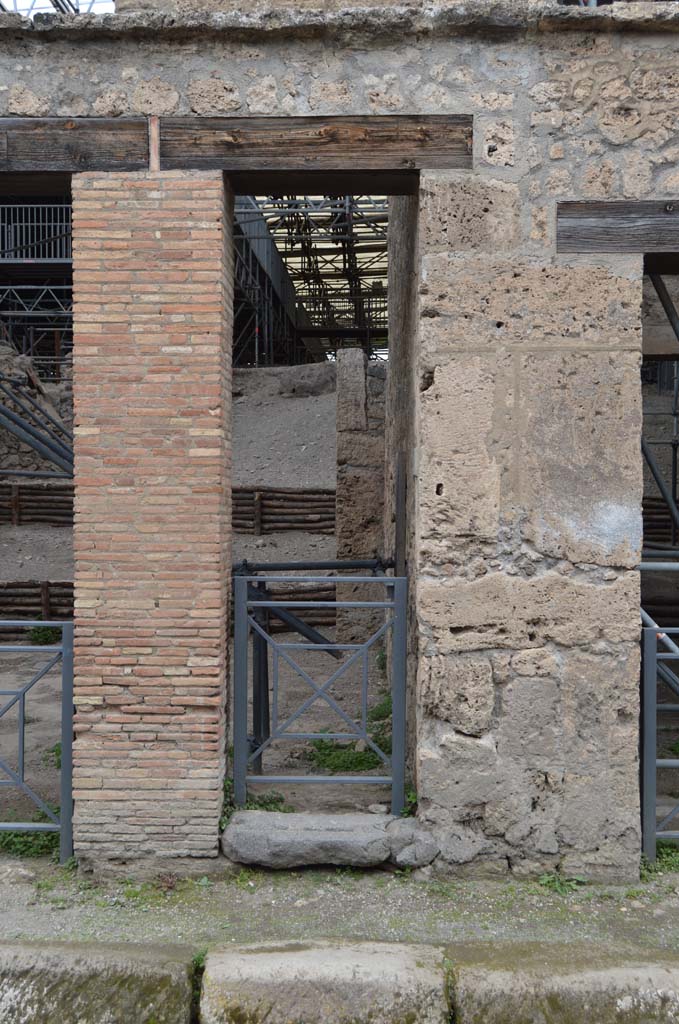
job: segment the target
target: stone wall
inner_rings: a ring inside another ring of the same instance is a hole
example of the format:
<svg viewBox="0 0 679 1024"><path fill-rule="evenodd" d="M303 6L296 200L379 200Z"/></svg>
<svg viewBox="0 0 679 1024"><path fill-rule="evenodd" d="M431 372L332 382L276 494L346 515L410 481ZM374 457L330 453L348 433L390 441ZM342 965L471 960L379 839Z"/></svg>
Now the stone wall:
<svg viewBox="0 0 679 1024"><path fill-rule="evenodd" d="M60 420L70 430L72 426L72 393L70 363L66 367L65 379L60 384L50 383L43 383L40 390L32 386L26 375L27 371L36 379L35 369L29 357L17 354L13 347L0 344L0 372L11 378L20 380L27 386L33 397L53 418ZM35 471L52 473L61 472L55 464L39 455L30 445L21 441L4 428L0 426L0 481L17 482L18 477L3 476L3 470ZM21 409L1 395L1 400L7 403L8 407L19 415L24 415Z"/></svg>
<svg viewBox="0 0 679 1024"><path fill-rule="evenodd" d="M395 196L390 199L388 236L389 366L387 381L385 421L385 474L384 517L385 555L396 562L396 571L410 578L417 563L416 550L416 533L415 480L417 469L415 434L415 419L417 380L417 356L414 341L417 333L419 268L418 237L419 196ZM414 779L414 759L417 742L418 705L416 684L418 639L414 599L408 604L407 713L409 776ZM405 496L405 536L397 541L396 522L397 479L399 466L404 476L401 486ZM401 542L405 545L403 552L398 549Z"/></svg>
<svg viewBox="0 0 679 1024"><path fill-rule="evenodd" d="M556 203L563 200L674 198L676 190L677 47L677 4L614 5L588 15L541 0L505 4L480 0L478 4L378 5L343 12L257 8L197 22L128 20L111 27L1 29L5 55L0 74L1 115L211 114L274 115L465 113L474 114L474 171L423 174L420 195L418 324L411 350L409 467L412 474L411 575L419 655L416 736L420 817L436 831L444 853L441 870L479 872L562 870L617 879L634 876L638 866L638 619L642 476L639 452L642 258L611 255L563 257L555 252ZM92 555L93 583L102 563L102 548Z"/></svg>
<svg viewBox="0 0 679 1024"><path fill-rule="evenodd" d="M526 254L520 224L520 190L505 181L468 181L457 175L425 175L422 184L419 432L417 608L420 632L418 778L421 816L438 833L443 859L453 871L528 873L559 865L564 871L615 878L633 875L638 856L637 749L638 682L638 575L632 571L639 558L641 473L638 450L641 419L639 378L641 259L557 261L551 252Z"/></svg>
<svg viewBox="0 0 679 1024"><path fill-rule="evenodd" d="M348 348L339 350L337 357L337 526L338 559L365 559L382 555L384 543L384 410L387 369L385 362L370 362L360 348Z"/></svg>
<svg viewBox="0 0 679 1024"><path fill-rule="evenodd" d="M386 363L368 361L362 349L347 348L338 350L336 384L337 414L336 418L337 438L336 524L337 556L338 560L361 560L384 556L385 439L385 405ZM351 609L338 612L337 636L346 642L363 640L380 625L384 615L367 609ZM338 592L338 600L381 600L383 595L372 586L356 587L343 585Z"/></svg>
<svg viewBox="0 0 679 1024"><path fill-rule="evenodd" d="M220 173L168 173L78 174L73 180L74 351L76 427L75 590L75 676L76 738L74 755L75 849L81 860L216 856L225 754L226 656L230 573L231 249L231 208Z"/></svg>

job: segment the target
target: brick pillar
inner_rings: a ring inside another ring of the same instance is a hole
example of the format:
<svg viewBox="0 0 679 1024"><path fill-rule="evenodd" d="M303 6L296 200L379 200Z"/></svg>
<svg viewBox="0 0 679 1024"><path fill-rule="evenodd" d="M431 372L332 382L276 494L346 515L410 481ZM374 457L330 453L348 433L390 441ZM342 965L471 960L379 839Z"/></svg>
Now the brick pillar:
<svg viewBox="0 0 679 1024"><path fill-rule="evenodd" d="M73 179L74 321L74 393L76 424L75 608L76 636L75 667L76 733L74 774L76 854L81 858L202 857L216 855L224 760L226 700L226 640L230 562L230 403L232 288L231 204L221 174L166 172L127 174L83 173Z"/></svg>

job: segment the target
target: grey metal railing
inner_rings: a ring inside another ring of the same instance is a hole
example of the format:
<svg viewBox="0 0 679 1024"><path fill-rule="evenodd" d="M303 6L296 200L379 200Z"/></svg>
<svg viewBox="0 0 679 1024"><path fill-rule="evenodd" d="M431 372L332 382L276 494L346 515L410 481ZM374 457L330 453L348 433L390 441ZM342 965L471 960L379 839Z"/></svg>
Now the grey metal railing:
<svg viewBox="0 0 679 1024"><path fill-rule="evenodd" d="M249 575L245 573L234 577L235 600L234 621L234 794L238 806L246 804L248 783L295 784L370 784L391 786L393 814L401 814L405 799L405 707L407 578L401 577L371 576L291 576ZM275 741L299 742L318 740L361 741L376 754L385 771L378 775L282 775L254 774L261 768L262 757ZM391 753L382 750L368 731L369 652L379 642L384 640L391 634L391 672L392 728ZM296 614L314 608L383 610L385 620L363 643L342 643L333 641L301 623ZM284 593L272 594L269 587L276 584L311 585L326 584L373 587L378 591L377 600L286 600ZM279 706L279 669L282 661L309 686L310 694L295 711L282 716ZM329 690L354 665L361 666L360 713L356 720L337 702ZM290 731L315 702L324 702L346 727L344 731L326 732ZM297 652L324 651L341 664L321 683L296 661ZM249 735L249 639L253 635L253 665L265 683L265 694L253 687L253 734ZM299 641L275 640L268 627L269 617L277 618L303 637ZM269 650L272 656L271 685L268 678ZM379 591L386 592L384 599L379 598Z"/></svg>
<svg viewBox="0 0 679 1024"><path fill-rule="evenodd" d="M32 263L45 262L51 263L70 262L72 258L72 207L70 202L63 201L58 203L25 203L0 204L0 262L15 262L28 261Z"/></svg>
<svg viewBox="0 0 679 1024"><path fill-rule="evenodd" d="M115 10L114 0L0 0L0 11L8 13L17 13L27 17L33 17L38 14L47 13L78 14L101 13L109 13Z"/></svg>
<svg viewBox="0 0 679 1024"><path fill-rule="evenodd" d="M643 851L649 861L653 862L656 858L656 845L658 840L679 840L679 802L659 818L657 806L657 770L670 769L679 769L679 757L670 758L658 757L657 746L657 723L659 714L679 714L679 677L676 673L674 663L679 661L679 628L662 629L654 624L644 626L643 633L642 715L642 819ZM668 702L658 703L658 680L666 684L671 695L678 699ZM673 821L676 825L675 830L669 827ZM643 619L646 624L649 620L647 614Z"/></svg>
<svg viewBox="0 0 679 1024"><path fill-rule="evenodd" d="M72 823L72 753L73 731L73 623L18 620L0 620L0 640L4 629L52 628L61 630L61 642L53 645L0 644L0 654L21 652L44 653L48 659L23 686L8 688L4 686L0 676L0 719L18 704L18 751L16 772L10 765L0 749L0 789L15 788L30 799L47 820L43 822L0 821L0 832L58 832L60 836L60 859L63 864L73 854ZM26 781L25 775L26 713L26 697L32 689L56 667L61 663L61 740L60 807L57 811L38 795Z"/></svg>

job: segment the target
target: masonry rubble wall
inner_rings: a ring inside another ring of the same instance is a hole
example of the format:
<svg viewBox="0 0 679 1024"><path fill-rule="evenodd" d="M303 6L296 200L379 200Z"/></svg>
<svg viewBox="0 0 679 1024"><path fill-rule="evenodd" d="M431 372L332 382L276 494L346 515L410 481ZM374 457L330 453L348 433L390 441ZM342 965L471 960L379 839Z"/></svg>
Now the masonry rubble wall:
<svg viewBox="0 0 679 1024"><path fill-rule="evenodd" d="M337 384L336 449L337 469L336 492L336 524L337 556L339 560L360 560L384 556L385 447L385 392L387 373L385 362L369 360L361 348L345 348L337 352ZM382 612L366 609L338 609L337 636L345 642L364 641L385 620ZM347 585L340 586L337 600L383 600L384 592L372 585Z"/></svg>
<svg viewBox="0 0 679 1024"><path fill-rule="evenodd" d="M534 872L559 866L568 872L616 879L635 876L639 855L638 736L638 620L642 477L639 453L642 258L616 255L560 256L555 252L556 203L567 200L666 198L676 195L677 47L675 4L614 5L591 14L547 3L481 3L402 8L378 4L345 10L257 8L245 15L214 15L202 34L197 22L121 16L120 28L3 30L6 58L0 71L1 115L223 114L288 116L345 114L472 113L474 120L474 171L424 173L420 187L418 327L413 342L411 585L417 621L416 764L421 819L434 830L444 853L440 870L471 873ZM95 542L94 521L79 526L84 547ZM101 569L101 546L91 560L93 578ZM85 686L90 669L81 661L80 680Z"/></svg>
<svg viewBox="0 0 679 1024"><path fill-rule="evenodd" d="M74 835L76 855L83 861L216 856L225 756L228 595L230 588L230 456L232 271L231 202L220 173L145 172L126 174L91 172L73 176L74 329L74 393L76 414L75 599L75 662Z"/></svg>
<svg viewBox="0 0 679 1024"><path fill-rule="evenodd" d="M413 341L417 333L419 268L418 241L419 196L395 196L390 198L388 240L389 366L385 399L385 475L384 522L385 556L395 562L395 573L411 578L411 569L416 565L416 534L415 479L417 468L415 436L416 349ZM406 681L407 709L407 741L409 776L414 779L414 759L417 742L418 705L416 684L418 639L415 601L409 600L408 606ZM397 500L404 501L402 535L397 536Z"/></svg>
<svg viewBox="0 0 679 1024"><path fill-rule="evenodd" d="M0 373L19 381L27 387L38 404L54 418L61 421L68 430L72 428L72 388L70 363L65 365L65 372L60 383L41 382L36 388L37 375L30 357L18 354L12 346L0 344ZM6 430L0 427L0 482L16 483L21 478L4 474L2 470L35 471L52 473L61 472L53 463L39 455L30 445L20 440ZM0 396L0 400L12 411L23 417L23 411L5 396Z"/></svg>

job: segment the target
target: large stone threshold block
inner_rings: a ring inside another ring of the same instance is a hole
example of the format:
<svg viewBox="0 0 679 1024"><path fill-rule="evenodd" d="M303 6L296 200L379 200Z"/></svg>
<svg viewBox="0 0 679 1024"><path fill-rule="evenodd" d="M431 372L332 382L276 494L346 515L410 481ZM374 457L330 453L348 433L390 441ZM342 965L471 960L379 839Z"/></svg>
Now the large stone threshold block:
<svg viewBox="0 0 679 1024"><path fill-rule="evenodd" d="M395 819L387 815L367 813L327 814L284 813L260 811L240 811L233 816L222 837L222 850L226 857L235 862L279 869L316 865L335 865L361 867L373 867L392 860L401 866L417 867L430 863L438 853L437 845L413 820Z"/></svg>
<svg viewBox="0 0 679 1024"><path fill-rule="evenodd" d="M287 1024L294 1021L310 1024L444 1024L451 1020L442 951L428 947L371 943L339 944L314 943L253 947L212 952L207 959L201 1001L201 1024L232 1024L237 1021L259 1024Z"/></svg>

